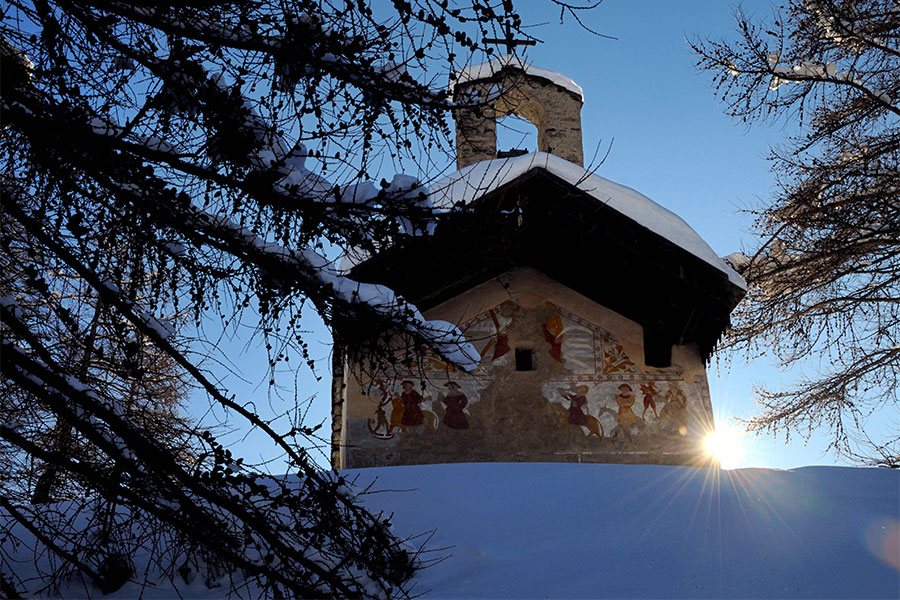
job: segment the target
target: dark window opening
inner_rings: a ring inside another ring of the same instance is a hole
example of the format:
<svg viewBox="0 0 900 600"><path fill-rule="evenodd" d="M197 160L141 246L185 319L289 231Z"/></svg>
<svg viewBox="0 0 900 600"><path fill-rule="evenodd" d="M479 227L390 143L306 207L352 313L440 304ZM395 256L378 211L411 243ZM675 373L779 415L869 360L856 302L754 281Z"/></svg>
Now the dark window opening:
<svg viewBox="0 0 900 600"><path fill-rule="evenodd" d="M668 336L657 332L648 332L645 328L644 333L644 361L647 366L658 368L665 368L671 366L671 354L673 342Z"/></svg>
<svg viewBox="0 0 900 600"><path fill-rule="evenodd" d="M515 348L516 371L530 371L534 369L532 349Z"/></svg>

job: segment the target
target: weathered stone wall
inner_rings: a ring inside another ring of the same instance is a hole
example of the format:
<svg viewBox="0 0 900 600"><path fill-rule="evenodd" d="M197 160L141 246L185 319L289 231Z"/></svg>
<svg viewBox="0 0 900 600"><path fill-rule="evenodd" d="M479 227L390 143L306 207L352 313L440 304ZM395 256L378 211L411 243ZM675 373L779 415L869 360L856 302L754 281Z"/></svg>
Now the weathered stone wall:
<svg viewBox="0 0 900 600"><path fill-rule="evenodd" d="M533 270L524 268L511 271L499 280L486 283L426 313L428 317L463 323L466 333L483 355L479 368L473 373L459 373L433 356L421 356L411 367L379 374L361 374L348 367L344 381L345 407L340 413L341 447L334 466L341 468L449 462L526 461L705 464L701 440L712 427L712 413L705 370L697 350L688 346L673 347L673 366L661 369L643 365L642 328ZM517 350L523 359L525 350L531 350L533 370L517 370Z"/></svg>
<svg viewBox="0 0 900 600"><path fill-rule="evenodd" d="M572 92L545 79L527 74L520 69L510 67L490 79L469 81L458 85L456 89L456 99L471 102L496 96L498 90L505 90L501 96L492 102L455 112L457 153L457 168L461 168L481 161L497 158L496 120L509 115L516 115L527 120L537 127L538 135L538 150L553 154L583 167L583 154L580 112L583 100Z"/></svg>

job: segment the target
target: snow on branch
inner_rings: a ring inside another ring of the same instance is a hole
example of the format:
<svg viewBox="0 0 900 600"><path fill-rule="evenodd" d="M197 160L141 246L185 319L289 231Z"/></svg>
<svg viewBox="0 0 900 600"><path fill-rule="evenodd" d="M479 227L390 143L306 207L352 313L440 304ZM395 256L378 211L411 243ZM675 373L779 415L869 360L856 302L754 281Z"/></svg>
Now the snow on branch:
<svg viewBox="0 0 900 600"><path fill-rule="evenodd" d="M358 282L341 275L333 263L313 250L307 249L293 250L265 240L246 228L234 223L228 216L211 214L190 206L187 223L226 243L232 249L244 248L243 253L255 264L264 268L278 281L289 287L291 283L288 277L293 274L304 276L332 291L335 298L350 306L362 306L388 319L418 339L430 344L446 359L467 371L476 369L481 355L454 324L438 320L427 320L420 311L385 286Z"/></svg>
<svg viewBox="0 0 900 600"><path fill-rule="evenodd" d="M156 204L149 208L146 190L166 188L162 181L142 189L137 183L119 183L113 180L108 186L125 197L130 197L135 205L150 209L167 224L173 224L189 239L194 238L237 256L262 270L289 288L293 287L290 277L299 279L307 290L327 285L339 303L372 311L423 342L433 345L437 351L451 362L468 371L477 367L479 354L457 327L442 321L429 321L414 307L385 287L357 282L342 276L330 262L311 249L289 249L265 240L226 216L213 214L189 204L185 205L174 201L166 194L155 194ZM317 197L326 205L345 203L356 206L374 202L413 202L426 214L431 208L430 191L413 177L397 174L383 192L377 192L374 183L364 182L345 187L338 195L326 194L333 186L305 167L306 149L301 145L288 152L281 137L264 130L252 107L247 106L245 126L261 133L257 141L264 146L249 156L258 168L275 168L282 177L274 189L290 194L323 194ZM123 128L96 115L89 123L93 133L104 136L121 136ZM400 217L399 222L402 232L408 235L430 234L434 227L433 222L419 223L408 217ZM156 320L142 319L146 327L165 333L166 328ZM315 300L322 311L331 300L320 294ZM221 78L212 77L215 88L221 89Z"/></svg>
<svg viewBox="0 0 900 600"><path fill-rule="evenodd" d="M874 21L860 14L853 14L853 5L845 5L845 10L841 10L833 0L827 0L823 2L816 0L807 0L806 7L817 19L817 23L826 39L833 41L840 46L845 46L856 52L860 52L868 46L894 56L900 57L900 50L890 45L880 36L865 31L866 26L872 27L876 25Z"/></svg>
<svg viewBox="0 0 900 600"><path fill-rule="evenodd" d="M867 96L875 100L895 114L900 115L900 108L894 106L894 99L886 92L873 89L847 71L838 72L836 64L831 62L823 63L809 59L799 64L788 66L776 64L780 53L774 52L769 52L770 64L773 75L769 86L769 90L777 90L782 84L792 82L830 82L849 85L861 91Z"/></svg>
<svg viewBox="0 0 900 600"><path fill-rule="evenodd" d="M215 477L196 477L172 460L172 456L142 435L141 430L113 411L108 410L87 387L65 375L59 365L46 365L5 340L2 344L2 372L72 423L86 439L115 459L117 465L128 473L127 483L85 461L74 461L69 456L43 449L11 427L0 424L0 437L41 459L79 474L114 498L121 497L151 517L194 536L205 544L214 544L220 555L250 576L263 575L303 596L319 596L317 584L333 586L349 596L358 596L360 587L380 596L391 577L347 567L342 560L346 549L339 546L355 543L352 539L327 538L323 541L307 533L307 527L315 523L317 515L298 511L298 503L285 491L290 486L275 479L240 474L239 463L217 482ZM342 516L375 533L378 528L375 518L363 509L355 509L339 486L320 480L323 488L331 491L329 502L333 512L350 511ZM1 506L34 532L40 516L25 519L15 514L13 505L6 502ZM82 560L73 552L56 552L79 567ZM112 438L102 429L95 415L120 437ZM103 586L103 574L87 570L97 585ZM13 330L27 337L24 324L13 322ZM79 528L56 532L55 537L67 538ZM54 539L45 542L56 550ZM207 436L207 441L216 449L215 441ZM224 467L235 466L226 458Z"/></svg>

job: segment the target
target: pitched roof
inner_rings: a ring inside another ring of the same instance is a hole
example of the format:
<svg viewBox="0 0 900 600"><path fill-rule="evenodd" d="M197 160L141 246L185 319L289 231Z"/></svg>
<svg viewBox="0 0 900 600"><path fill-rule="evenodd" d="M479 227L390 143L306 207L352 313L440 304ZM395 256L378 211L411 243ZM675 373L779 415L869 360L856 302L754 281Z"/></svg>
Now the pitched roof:
<svg viewBox="0 0 900 600"><path fill-rule="evenodd" d="M733 284L746 291L746 284L741 276L722 260L702 238L680 217L633 189L601 177L580 166L548 153L536 152L517 157L483 161L457 171L431 185L432 202L435 207L449 209L460 204L468 204L533 169L543 169L555 175L639 224L670 241L724 273Z"/></svg>
<svg viewBox="0 0 900 600"><path fill-rule="evenodd" d="M696 343L703 358L707 359L730 322L728 316L746 292L746 284L682 219L635 191L602 178L557 157L542 152L509 159L485 161L466 168L432 185L434 206L448 210L431 235L406 237L353 267L351 274L357 280L386 285L425 311L517 266L531 267L588 298L640 324L644 330L645 359L648 365L665 366L672 344Z"/></svg>

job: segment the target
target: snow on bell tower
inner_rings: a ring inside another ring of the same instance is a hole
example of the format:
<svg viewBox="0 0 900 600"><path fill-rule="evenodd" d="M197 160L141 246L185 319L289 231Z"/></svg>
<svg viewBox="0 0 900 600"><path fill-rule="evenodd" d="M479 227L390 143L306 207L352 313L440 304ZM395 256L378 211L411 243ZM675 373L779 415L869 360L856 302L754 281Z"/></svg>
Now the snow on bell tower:
<svg viewBox="0 0 900 600"><path fill-rule="evenodd" d="M538 134L538 151L552 154L583 167L583 153L580 111L583 104L583 92L581 87L564 75L535 67L514 56L502 55L487 63L471 66L456 73L451 85L454 101L468 107L455 110L457 158L457 168L461 169L469 165L498 157L496 129L497 119L512 115L519 116L536 126Z"/></svg>

